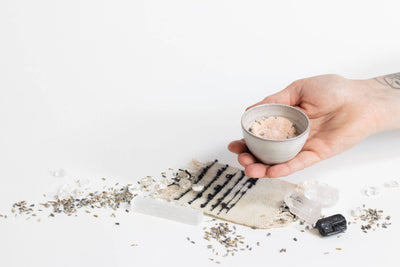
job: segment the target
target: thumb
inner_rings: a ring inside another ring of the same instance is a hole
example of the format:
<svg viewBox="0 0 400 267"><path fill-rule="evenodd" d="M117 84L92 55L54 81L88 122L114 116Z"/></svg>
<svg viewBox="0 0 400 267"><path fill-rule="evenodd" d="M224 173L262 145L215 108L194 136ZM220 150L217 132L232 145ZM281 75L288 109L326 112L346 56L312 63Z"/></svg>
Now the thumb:
<svg viewBox="0 0 400 267"><path fill-rule="evenodd" d="M301 90L303 81L301 80L297 80L279 92L271 95L265 98L261 101L245 109L247 110L253 107L261 104L272 103L284 104L294 106L296 106L300 104L301 96Z"/></svg>

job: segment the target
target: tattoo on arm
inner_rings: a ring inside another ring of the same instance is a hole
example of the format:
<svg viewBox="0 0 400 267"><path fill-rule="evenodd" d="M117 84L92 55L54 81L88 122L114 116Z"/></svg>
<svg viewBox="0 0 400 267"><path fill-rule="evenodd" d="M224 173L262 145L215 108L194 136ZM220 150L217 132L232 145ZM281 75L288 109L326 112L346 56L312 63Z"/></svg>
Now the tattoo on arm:
<svg viewBox="0 0 400 267"><path fill-rule="evenodd" d="M396 73L395 73L387 75L380 77L375 78L376 81L383 85L389 86L394 89L400 89L400 72Z"/></svg>

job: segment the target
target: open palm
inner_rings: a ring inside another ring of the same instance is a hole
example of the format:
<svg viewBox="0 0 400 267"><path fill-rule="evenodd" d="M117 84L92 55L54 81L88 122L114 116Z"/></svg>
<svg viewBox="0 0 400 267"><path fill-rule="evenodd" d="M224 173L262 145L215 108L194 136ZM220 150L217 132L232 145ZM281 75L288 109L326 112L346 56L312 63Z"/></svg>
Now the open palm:
<svg viewBox="0 0 400 267"><path fill-rule="evenodd" d="M229 150L237 154L239 163L245 167L245 171L248 176L257 178L266 177L278 177L285 176L307 167L313 164L342 152L352 147L375 131L374 127L376 118L376 112L374 108L366 99L366 94L360 88L354 89L356 81L349 80L337 75L324 75L296 81L283 90L266 98L253 106L266 103L279 103L294 106L304 111L308 116L310 120L310 134L301 152L294 158L288 162L271 166L259 162L248 150L244 140L233 141L228 145Z"/></svg>

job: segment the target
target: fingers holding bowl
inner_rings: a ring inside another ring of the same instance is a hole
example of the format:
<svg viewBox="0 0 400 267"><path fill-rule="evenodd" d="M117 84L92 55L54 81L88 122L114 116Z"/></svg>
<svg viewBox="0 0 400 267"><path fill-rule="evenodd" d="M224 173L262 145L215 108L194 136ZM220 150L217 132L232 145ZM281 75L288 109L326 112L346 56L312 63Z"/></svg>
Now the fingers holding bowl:
<svg viewBox="0 0 400 267"><path fill-rule="evenodd" d="M311 151L302 151L294 158L285 163L275 165L270 167L267 171L267 176L271 178L275 178L280 177L287 176L295 172L299 171L312 165L322 160L321 159L315 152Z"/></svg>
<svg viewBox="0 0 400 267"><path fill-rule="evenodd" d="M257 178L263 178L268 177L267 174L268 170L271 166L261 163L256 163L252 164L245 166L245 173L248 177Z"/></svg>
<svg viewBox="0 0 400 267"><path fill-rule="evenodd" d="M266 175L267 171L270 166L259 162L249 151L247 147L244 139L240 139L242 140L237 140L232 142L228 145L228 149L232 152L238 154L238 161L244 168L245 166L245 174L249 177L257 178L261 178L266 177Z"/></svg>
<svg viewBox="0 0 400 267"><path fill-rule="evenodd" d="M258 162L256 158L251 154L246 152L247 153L242 153L238 155L238 161L241 165L245 167L251 164L257 163Z"/></svg>
<svg viewBox="0 0 400 267"><path fill-rule="evenodd" d="M240 154L242 153L249 152L248 148L247 147L244 139L239 139L241 140L232 141L228 146L228 150L236 154Z"/></svg>

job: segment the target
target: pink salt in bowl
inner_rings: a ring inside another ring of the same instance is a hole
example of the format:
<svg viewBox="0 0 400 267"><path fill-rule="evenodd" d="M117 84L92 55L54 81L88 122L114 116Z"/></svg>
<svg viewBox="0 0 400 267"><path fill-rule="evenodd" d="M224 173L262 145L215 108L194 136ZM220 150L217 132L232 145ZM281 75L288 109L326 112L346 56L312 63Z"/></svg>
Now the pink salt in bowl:
<svg viewBox="0 0 400 267"><path fill-rule="evenodd" d="M306 114L297 108L288 105L280 104L262 104L249 109L242 115L241 122L243 134L247 147L254 156L262 162L266 164L274 164L283 163L292 159L301 151L308 137L310 129L310 121ZM261 120L267 117L282 117L288 119L296 129L297 135L291 138L285 139L268 139L256 135L249 130L253 123L257 120Z"/></svg>

